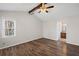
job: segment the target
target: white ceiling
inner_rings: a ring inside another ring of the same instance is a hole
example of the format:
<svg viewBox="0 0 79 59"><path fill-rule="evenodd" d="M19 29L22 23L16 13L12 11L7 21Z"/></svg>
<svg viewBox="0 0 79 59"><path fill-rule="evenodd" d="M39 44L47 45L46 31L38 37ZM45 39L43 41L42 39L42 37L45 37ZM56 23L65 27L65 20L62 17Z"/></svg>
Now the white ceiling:
<svg viewBox="0 0 79 59"><path fill-rule="evenodd" d="M55 7L51 9L49 9L49 13L48 14L42 13L39 14L36 10L35 14L32 15L39 18L42 20L47 20L59 18L62 17L60 18L66 17L73 16L71 17L75 16L79 16L79 3L69 3L71 4L67 3L62 3L64 4L60 3L54 3L50 4L47 5L54 5ZM26 11L27 12L34 7L38 5L37 3L0 3L0 11Z"/></svg>
<svg viewBox="0 0 79 59"><path fill-rule="evenodd" d="M30 3L0 3L0 10L3 11L27 11L32 8L36 6L38 4Z"/></svg>

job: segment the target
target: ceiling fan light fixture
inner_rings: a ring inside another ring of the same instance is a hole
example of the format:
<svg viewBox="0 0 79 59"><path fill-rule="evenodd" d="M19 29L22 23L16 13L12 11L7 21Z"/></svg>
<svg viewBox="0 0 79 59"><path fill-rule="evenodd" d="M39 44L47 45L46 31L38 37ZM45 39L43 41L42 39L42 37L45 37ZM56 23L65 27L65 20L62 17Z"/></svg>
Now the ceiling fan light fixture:
<svg viewBox="0 0 79 59"><path fill-rule="evenodd" d="M47 11L46 7L45 9L40 8L41 13L42 12L46 12Z"/></svg>
<svg viewBox="0 0 79 59"><path fill-rule="evenodd" d="M48 11L46 6L43 2L42 5L40 8L40 12L46 13L46 11Z"/></svg>

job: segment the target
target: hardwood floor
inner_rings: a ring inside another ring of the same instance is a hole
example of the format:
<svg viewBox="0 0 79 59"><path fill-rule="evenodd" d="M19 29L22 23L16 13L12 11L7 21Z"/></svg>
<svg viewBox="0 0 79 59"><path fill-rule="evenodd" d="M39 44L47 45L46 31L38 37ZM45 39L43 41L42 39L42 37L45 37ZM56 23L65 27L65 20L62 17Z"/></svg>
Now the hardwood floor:
<svg viewBox="0 0 79 59"><path fill-rule="evenodd" d="M79 46L68 44L67 44L63 42L56 41L48 39L42 38L37 40L31 41L26 43L11 47L0 50L0 55L3 56L67 56L65 55L72 56L76 56L74 55L79 56Z"/></svg>

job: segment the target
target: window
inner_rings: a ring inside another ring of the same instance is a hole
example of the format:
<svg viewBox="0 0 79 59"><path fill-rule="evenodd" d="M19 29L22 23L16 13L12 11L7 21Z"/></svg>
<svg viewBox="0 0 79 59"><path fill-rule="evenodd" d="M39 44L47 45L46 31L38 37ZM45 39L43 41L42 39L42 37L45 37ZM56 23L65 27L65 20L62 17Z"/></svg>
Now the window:
<svg viewBox="0 0 79 59"><path fill-rule="evenodd" d="M15 26L16 22L13 20L4 20L3 23L3 37L11 37L15 36L16 32L16 24Z"/></svg>

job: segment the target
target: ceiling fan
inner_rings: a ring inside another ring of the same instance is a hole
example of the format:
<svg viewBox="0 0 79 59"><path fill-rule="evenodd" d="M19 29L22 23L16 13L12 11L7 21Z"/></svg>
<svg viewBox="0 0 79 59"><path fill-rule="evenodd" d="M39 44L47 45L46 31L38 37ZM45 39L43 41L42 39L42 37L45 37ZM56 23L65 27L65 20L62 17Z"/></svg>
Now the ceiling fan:
<svg viewBox="0 0 79 59"><path fill-rule="evenodd" d="M37 12L39 13L43 12L48 13L48 9L53 8L55 7L53 6L47 6L47 3L41 3L35 7L28 12L29 14L33 14L33 12L39 9L41 11Z"/></svg>

